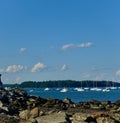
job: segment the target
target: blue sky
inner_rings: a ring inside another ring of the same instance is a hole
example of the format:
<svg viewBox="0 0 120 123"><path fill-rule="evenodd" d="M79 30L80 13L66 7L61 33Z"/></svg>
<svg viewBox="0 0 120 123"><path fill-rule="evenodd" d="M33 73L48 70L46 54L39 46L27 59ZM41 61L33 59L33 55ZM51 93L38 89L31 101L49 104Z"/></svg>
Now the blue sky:
<svg viewBox="0 0 120 123"><path fill-rule="evenodd" d="M93 0L32 0L5 0L0 2L0 64L0 71L3 75L2 80L5 83L19 83L23 81L32 80L36 81L51 80L65 80L69 79L76 80L111 80L120 81L120 57L119 53L120 49L120 6L119 8L120 2L119 0L101 0L99 1Z"/></svg>

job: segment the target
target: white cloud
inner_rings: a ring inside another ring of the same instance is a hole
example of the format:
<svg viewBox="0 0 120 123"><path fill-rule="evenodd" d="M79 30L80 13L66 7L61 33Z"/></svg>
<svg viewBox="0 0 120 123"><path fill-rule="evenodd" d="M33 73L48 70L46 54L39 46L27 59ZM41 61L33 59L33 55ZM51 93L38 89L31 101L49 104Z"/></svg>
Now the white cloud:
<svg viewBox="0 0 120 123"><path fill-rule="evenodd" d="M24 52L26 49L27 48L20 48L20 53Z"/></svg>
<svg viewBox="0 0 120 123"><path fill-rule="evenodd" d="M119 69L116 73L117 76L120 76L120 71Z"/></svg>
<svg viewBox="0 0 120 123"><path fill-rule="evenodd" d="M62 46L62 50L66 50L72 48L87 48L92 46L94 44L90 42L85 42L87 43L75 44L66 44Z"/></svg>
<svg viewBox="0 0 120 123"><path fill-rule="evenodd" d="M31 70L31 72L37 72L45 68L45 65L44 64L39 62L40 63L35 64Z"/></svg>
<svg viewBox="0 0 120 123"><path fill-rule="evenodd" d="M66 71L68 68L69 67L65 64L61 67L61 71Z"/></svg>
<svg viewBox="0 0 120 123"><path fill-rule="evenodd" d="M67 49L76 47L75 44L66 44L62 46L62 50L67 50Z"/></svg>
<svg viewBox="0 0 120 123"><path fill-rule="evenodd" d="M77 45L77 47L84 48L91 47L93 44L90 42L86 42L88 43L84 43Z"/></svg>
<svg viewBox="0 0 120 123"><path fill-rule="evenodd" d="M8 66L6 70L6 72L17 72L23 70L25 68L21 65L10 65L12 66Z"/></svg>

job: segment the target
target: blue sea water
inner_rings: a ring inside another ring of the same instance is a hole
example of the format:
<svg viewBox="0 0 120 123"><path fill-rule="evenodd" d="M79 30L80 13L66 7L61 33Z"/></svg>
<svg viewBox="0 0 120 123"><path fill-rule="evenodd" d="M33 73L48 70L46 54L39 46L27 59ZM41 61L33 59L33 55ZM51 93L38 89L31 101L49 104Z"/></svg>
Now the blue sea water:
<svg viewBox="0 0 120 123"><path fill-rule="evenodd" d="M91 99L102 101L106 100L110 100L111 102L115 102L116 100L120 100L120 88L114 89L112 89L108 92L103 92L102 90L98 91L88 89L83 91L78 91L74 89L76 88L66 88L69 90L66 92L60 92L62 88L51 88L47 90L46 90L43 88L32 88L34 89L29 88L25 88L25 89L29 95L33 95L42 97L43 98L55 98L64 100L62 99L66 98L70 98L73 102L82 102L87 101Z"/></svg>

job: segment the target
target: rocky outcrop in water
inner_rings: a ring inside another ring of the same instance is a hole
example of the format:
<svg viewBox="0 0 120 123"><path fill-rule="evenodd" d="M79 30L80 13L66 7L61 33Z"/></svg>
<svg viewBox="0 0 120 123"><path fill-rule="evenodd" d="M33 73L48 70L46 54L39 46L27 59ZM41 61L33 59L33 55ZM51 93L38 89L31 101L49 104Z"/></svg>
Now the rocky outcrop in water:
<svg viewBox="0 0 120 123"><path fill-rule="evenodd" d="M24 90L17 88L1 88L0 91L0 123L120 123L120 100L115 101L117 102L112 103L111 101L107 100L101 102L96 100L89 100L86 102L73 103L71 100L67 98L63 100L48 98L43 98L36 96L31 96L27 94Z"/></svg>

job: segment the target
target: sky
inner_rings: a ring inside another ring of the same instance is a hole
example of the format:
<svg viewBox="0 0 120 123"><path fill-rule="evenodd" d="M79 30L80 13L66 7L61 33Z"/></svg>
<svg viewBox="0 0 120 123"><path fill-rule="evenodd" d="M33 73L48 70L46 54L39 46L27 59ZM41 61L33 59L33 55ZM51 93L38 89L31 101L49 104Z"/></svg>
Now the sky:
<svg viewBox="0 0 120 123"><path fill-rule="evenodd" d="M0 72L2 75L2 79L3 83L8 84L20 83L24 81L35 81L58 80L109 80L116 81L120 82L120 16L120 0L55 0L1 0L0 3Z"/></svg>

